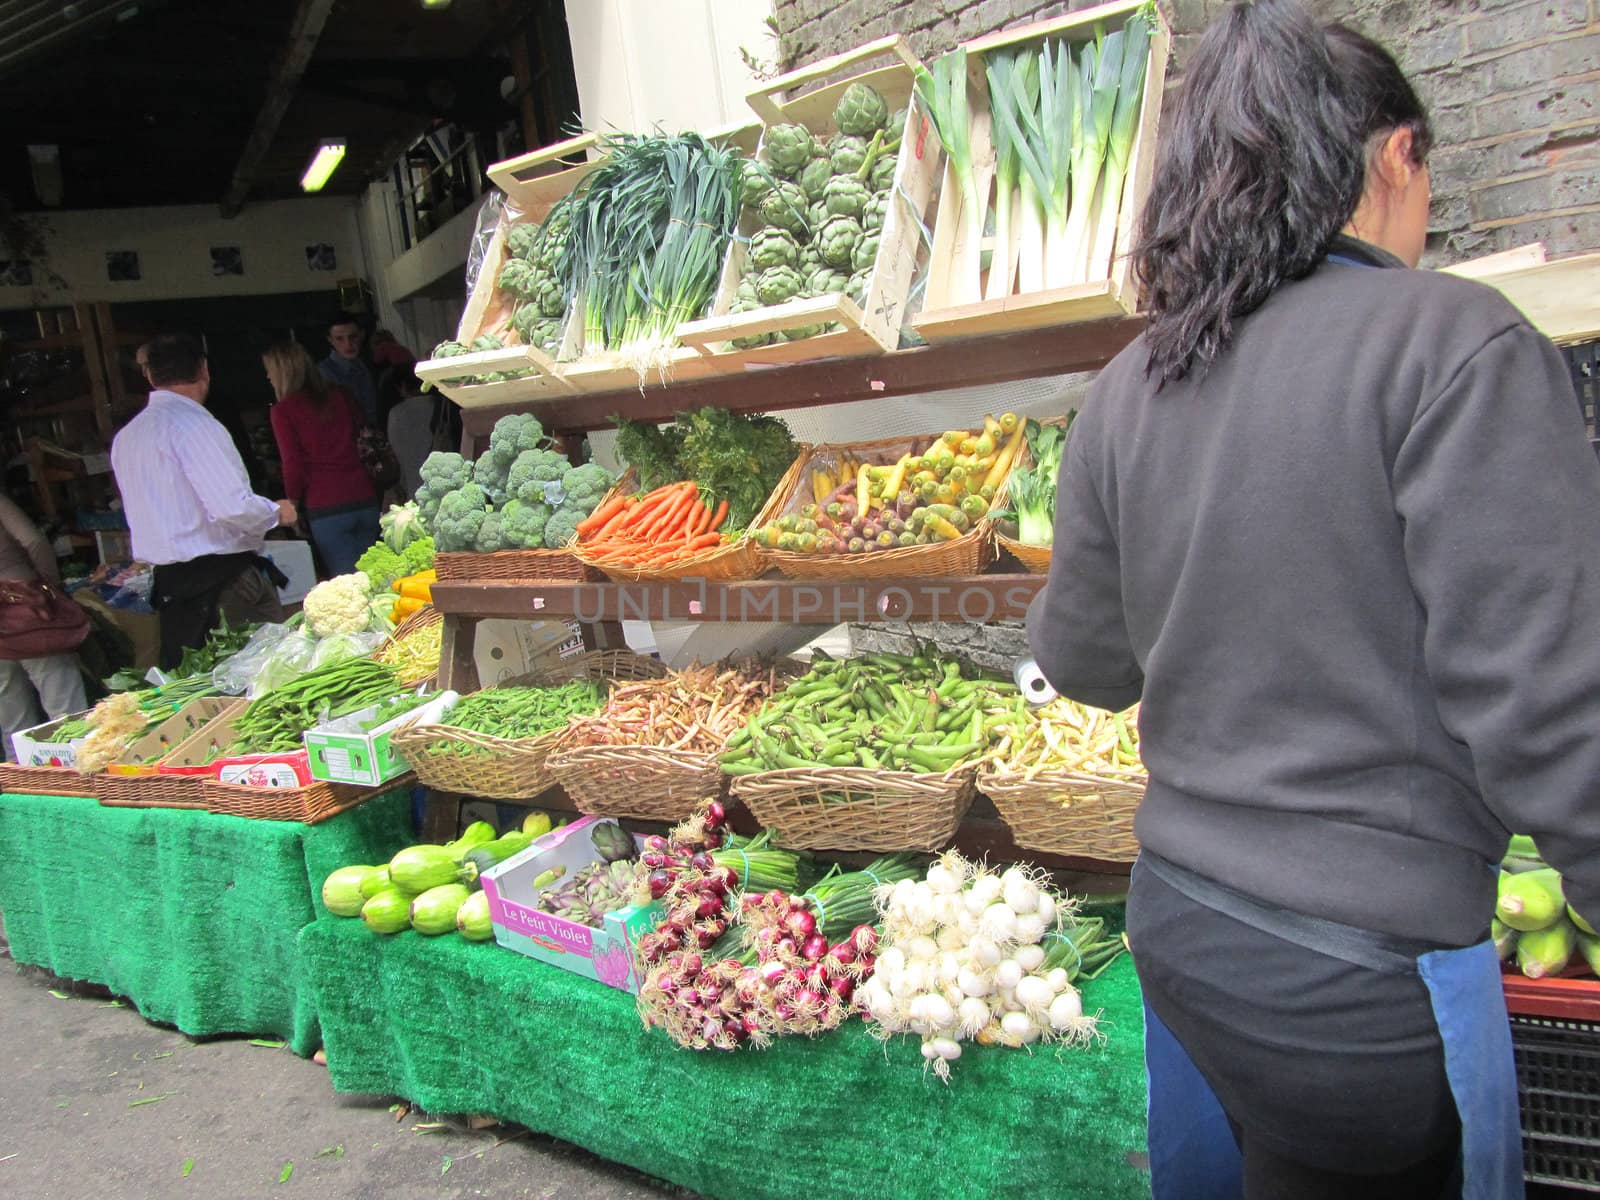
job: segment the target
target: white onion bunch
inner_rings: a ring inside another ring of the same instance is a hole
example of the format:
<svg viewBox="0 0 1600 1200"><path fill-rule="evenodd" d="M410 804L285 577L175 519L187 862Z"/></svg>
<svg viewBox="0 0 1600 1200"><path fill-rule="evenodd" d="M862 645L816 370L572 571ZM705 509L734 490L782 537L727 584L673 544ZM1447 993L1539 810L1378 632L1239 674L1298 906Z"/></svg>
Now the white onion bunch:
<svg viewBox="0 0 1600 1200"><path fill-rule="evenodd" d="M874 975L855 992L855 1002L877 1037L913 1032L922 1038L922 1056L945 1081L964 1041L1019 1047L1045 1042L1083 1043L1095 1035L1096 1018L1084 1015L1081 999L1065 968L1048 968L1041 940L1071 914L1072 906L1049 891L1040 870L1016 865L996 873L949 850L929 867L924 881L904 880L879 888L876 897L883 923Z"/></svg>

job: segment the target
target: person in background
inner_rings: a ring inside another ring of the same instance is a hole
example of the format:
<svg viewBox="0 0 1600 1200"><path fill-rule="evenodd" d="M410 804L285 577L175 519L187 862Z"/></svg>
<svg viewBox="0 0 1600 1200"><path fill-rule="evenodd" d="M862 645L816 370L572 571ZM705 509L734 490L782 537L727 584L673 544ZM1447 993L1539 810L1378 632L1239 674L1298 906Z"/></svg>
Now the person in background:
<svg viewBox="0 0 1600 1200"><path fill-rule="evenodd" d="M379 538L379 502L357 450L357 437L362 421L353 401L344 390L325 381L302 346L286 339L273 345L263 354L263 364L277 398L269 416L281 459L286 494L307 517L313 543L330 575L353 573L357 558Z"/></svg>
<svg viewBox="0 0 1600 1200"><path fill-rule="evenodd" d="M59 654L46 657L16 660L0 660L0 736L5 740L0 758L11 758L10 735L44 722L84 710L87 706L82 677L75 654ZM19 506L0 491L0 579L40 581L58 588L62 582L56 558L47 537Z"/></svg>
<svg viewBox="0 0 1600 1200"><path fill-rule="evenodd" d="M1150 1157L1154 1198L1501 1200L1524 1195L1517 1081L1497 953L1488 933L1510 832L1532 835L1580 916L1600 920L1600 478L1562 357L1499 292L1418 266L1428 231L1430 121L1412 86L1385 48L1339 24L1321 24L1295 0L1232 4L1199 40L1167 112L1133 258L1149 308L1145 330L1103 370L1073 424L1060 469L1052 571L1027 620L1031 647L1046 680L1072 699L1116 711L1140 701L1141 752L1150 778L1135 821L1141 852L1131 877L1126 928L1145 1003Z"/></svg>
<svg viewBox="0 0 1600 1200"><path fill-rule="evenodd" d="M288 582L263 555L265 535L277 527L295 525L298 511L290 500L273 501L251 492L246 469L226 429L204 407L212 385L205 353L197 341L185 335L162 335L147 345L147 372L153 389L145 408L118 433L112 444L112 467L130 530L134 557L155 567L151 601L160 618L162 668L176 666L185 648L201 646L223 613L232 624L283 619L277 588Z"/></svg>
<svg viewBox="0 0 1600 1200"><path fill-rule="evenodd" d="M319 364L320 373L328 383L342 387L355 401L364 424L378 426L378 402L376 380L369 364L363 356L364 329L360 321L355 315L339 313L329 323L327 331L330 352Z"/></svg>
<svg viewBox="0 0 1600 1200"><path fill-rule="evenodd" d="M387 438L401 468L401 484L408 496L414 496L421 485L420 467L429 454L436 448L435 428L438 422L439 393L426 390L411 365L387 367L380 385L380 394L387 393L394 397L387 407Z"/></svg>

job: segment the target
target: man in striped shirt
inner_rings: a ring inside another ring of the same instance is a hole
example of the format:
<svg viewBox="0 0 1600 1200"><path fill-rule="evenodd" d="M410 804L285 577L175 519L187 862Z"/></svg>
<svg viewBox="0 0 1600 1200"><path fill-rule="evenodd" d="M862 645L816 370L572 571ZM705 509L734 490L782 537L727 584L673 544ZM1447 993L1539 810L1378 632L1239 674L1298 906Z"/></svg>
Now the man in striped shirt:
<svg viewBox="0 0 1600 1200"><path fill-rule="evenodd" d="M272 575L283 578L261 554L266 534L281 525L290 527L298 520L294 504L287 500L272 501L252 493L247 472L227 431L204 407L211 381L204 351L193 338L167 334L147 343L145 371L152 387L147 406L113 439L112 464L131 534L134 558L154 565L152 603L160 615L162 667L176 666L185 647L202 645L221 614L232 624L283 619Z"/></svg>

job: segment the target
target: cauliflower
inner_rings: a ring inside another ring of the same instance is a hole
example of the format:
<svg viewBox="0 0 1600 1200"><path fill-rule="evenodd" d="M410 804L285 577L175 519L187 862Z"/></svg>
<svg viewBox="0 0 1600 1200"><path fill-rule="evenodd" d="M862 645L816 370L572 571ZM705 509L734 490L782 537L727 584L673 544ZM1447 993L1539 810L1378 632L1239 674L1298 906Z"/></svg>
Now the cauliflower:
<svg viewBox="0 0 1600 1200"><path fill-rule="evenodd" d="M442 552L472 551L489 507L487 495L482 487L474 483L469 483L445 496L439 506L437 518L434 524L436 549Z"/></svg>
<svg viewBox="0 0 1600 1200"><path fill-rule="evenodd" d="M320 638L340 633L355 633L367 630L371 620L371 582L365 574L353 573L332 578L316 585L306 596L302 605L307 629Z"/></svg>
<svg viewBox="0 0 1600 1200"><path fill-rule="evenodd" d="M503 534L503 515L499 512L490 509L486 514L480 526L472 548L479 553L491 553L507 548Z"/></svg>
<svg viewBox="0 0 1600 1200"><path fill-rule="evenodd" d="M562 477L562 488L565 495L560 507L574 507L583 509L580 521L594 510L615 482L614 476L597 464L591 463L567 470Z"/></svg>
<svg viewBox="0 0 1600 1200"><path fill-rule="evenodd" d="M544 547L544 531L553 511L546 504L519 499L511 499L501 512L501 530L506 549L538 549Z"/></svg>
<svg viewBox="0 0 1600 1200"><path fill-rule="evenodd" d="M545 503L545 483L561 481L570 468L568 460L553 449L523 450L513 463L508 476L507 493L527 503Z"/></svg>

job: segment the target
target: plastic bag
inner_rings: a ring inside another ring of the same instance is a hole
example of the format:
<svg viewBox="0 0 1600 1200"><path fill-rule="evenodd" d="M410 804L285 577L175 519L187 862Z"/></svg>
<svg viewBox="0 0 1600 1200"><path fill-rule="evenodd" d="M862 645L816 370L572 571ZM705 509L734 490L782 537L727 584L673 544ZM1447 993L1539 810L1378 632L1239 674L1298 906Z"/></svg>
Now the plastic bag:
<svg viewBox="0 0 1600 1200"><path fill-rule="evenodd" d="M465 279L466 295L472 296L496 234L503 220L508 225L519 216L519 210L507 201L505 195L496 189L485 198L478 211L474 232L468 247ZM461 328L458 339L468 343L478 331ZM498 258L489 264L489 269L497 271L502 262Z"/></svg>
<svg viewBox="0 0 1600 1200"><path fill-rule="evenodd" d="M266 660L292 632L289 626L284 624L264 624L253 633L242 649L216 666L212 674L213 685L223 694L236 696L247 694Z"/></svg>
<svg viewBox="0 0 1600 1200"><path fill-rule="evenodd" d="M385 640L386 634L379 632L335 634L320 640L316 644L307 670L319 668L327 664L351 658L368 656Z"/></svg>
<svg viewBox="0 0 1600 1200"><path fill-rule="evenodd" d="M319 640L303 629L299 629L280 641L262 663L255 679L251 681L248 696L254 698L288 682L311 669Z"/></svg>

